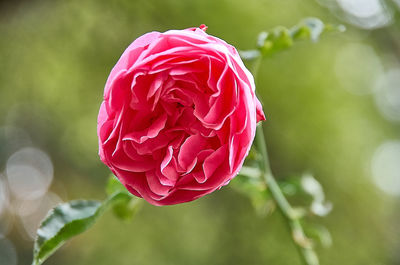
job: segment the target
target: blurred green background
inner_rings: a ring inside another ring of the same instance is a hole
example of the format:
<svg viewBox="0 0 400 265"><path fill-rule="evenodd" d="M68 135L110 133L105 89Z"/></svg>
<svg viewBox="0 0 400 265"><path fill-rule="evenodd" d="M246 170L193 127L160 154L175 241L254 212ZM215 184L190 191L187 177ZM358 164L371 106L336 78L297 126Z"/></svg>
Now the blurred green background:
<svg viewBox="0 0 400 265"><path fill-rule="evenodd" d="M400 265L399 197L400 193L400 38L399 1L359 0L316 1L230 0L203 0L199 1L177 0L76 0L62 1L56 0L4 1L0 2L0 171L0 238L0 265L31 264L34 229L50 207L59 202L79 198L104 198L104 188L109 171L99 160L97 152L96 120L106 78L124 49L137 37L149 31L187 28L205 23L208 27L208 33L219 37L241 49L253 49L258 32L280 25L292 26L305 17L314 16L331 23L344 23L348 29L346 33L325 35L319 43L302 42L289 50L264 61L260 71L257 89L264 99L264 110L267 116L266 129L272 168L280 181L309 171L323 185L327 198L333 205L333 211L326 218L309 217L307 222L322 224L331 232L333 242L330 248L316 247L323 264ZM167 207L156 207L146 204L132 222L121 222L109 213L88 232L72 240L45 264L150 265L194 265L301 264L283 219L277 212L267 217L257 215L247 197L228 187L191 203ZM292 199L294 205L301 203Z"/></svg>

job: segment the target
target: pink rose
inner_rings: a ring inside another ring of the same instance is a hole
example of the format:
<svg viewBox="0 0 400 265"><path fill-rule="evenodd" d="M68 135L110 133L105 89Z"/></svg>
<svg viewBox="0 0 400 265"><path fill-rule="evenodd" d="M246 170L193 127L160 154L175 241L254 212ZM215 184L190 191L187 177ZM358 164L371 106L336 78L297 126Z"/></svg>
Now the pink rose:
<svg viewBox="0 0 400 265"><path fill-rule="evenodd" d="M143 198L153 205L168 205L192 201L226 185L239 172L254 139L257 122L265 119L260 103L254 94L255 87L252 75L245 67L235 48L222 40L205 33L206 26L183 30L171 30L163 33L151 32L136 39L125 51L109 75L104 92L104 100L101 105L98 118L99 154L101 159L132 194Z"/></svg>

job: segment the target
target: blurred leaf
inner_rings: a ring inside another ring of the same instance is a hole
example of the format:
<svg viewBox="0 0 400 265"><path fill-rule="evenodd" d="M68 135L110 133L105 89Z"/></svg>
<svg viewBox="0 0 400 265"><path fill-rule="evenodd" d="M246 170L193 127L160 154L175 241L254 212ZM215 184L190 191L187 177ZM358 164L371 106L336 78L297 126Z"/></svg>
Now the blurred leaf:
<svg viewBox="0 0 400 265"><path fill-rule="evenodd" d="M107 195L111 196L113 194L117 192L125 193L130 194L127 190L123 184L121 184L117 177L113 175L110 175L110 176L107 183L106 190Z"/></svg>
<svg viewBox="0 0 400 265"><path fill-rule="evenodd" d="M123 197L123 198L114 204L112 209L115 216L122 220L129 221L131 220L138 211L140 209L141 201L139 198L134 198L126 196Z"/></svg>
<svg viewBox="0 0 400 265"><path fill-rule="evenodd" d="M333 207L331 203L329 202L325 202L325 195L323 189L321 185L313 176L309 174L306 174L302 176L301 181L301 185L304 191L310 195L311 197L312 195L313 200L310 207L311 212L319 216L325 216L331 211Z"/></svg>
<svg viewBox="0 0 400 265"><path fill-rule="evenodd" d="M316 224L310 225L309 224L306 226L306 230L309 237L311 238L319 241L323 247L327 248L331 246L332 244L332 239L331 235L329 231L326 227L319 225L314 225Z"/></svg>
<svg viewBox="0 0 400 265"><path fill-rule="evenodd" d="M255 198L251 198L251 201L254 208L257 214L258 215L262 217L267 216L271 214L275 211L276 207L276 206L275 202L271 199L265 200L260 200Z"/></svg>
<svg viewBox="0 0 400 265"><path fill-rule="evenodd" d="M320 19L311 17L309 18L305 18L296 25L291 28L287 28L282 26L277 27L268 32L261 32L258 37L257 42L257 50L250 50L240 51L240 55L243 60L252 60L257 58L261 55L265 57L290 48L296 41L307 40L314 42L318 41L321 35L326 32L343 32L346 28L342 25L337 26L323 23Z"/></svg>
<svg viewBox="0 0 400 265"><path fill-rule="evenodd" d="M300 182L300 178L298 177L294 178L286 179L284 180L279 182L279 185L283 193L287 196L294 196L303 193L303 191Z"/></svg>
<svg viewBox="0 0 400 265"><path fill-rule="evenodd" d="M260 52L261 51L253 49L255 50L249 50L239 51L240 57L244 60L252 60L259 57L260 56Z"/></svg>
<svg viewBox="0 0 400 265"><path fill-rule="evenodd" d="M322 203L324 202L314 201L313 202L310 208L312 213L314 213L314 214L322 217L327 215L332 211L333 207L332 203L328 202Z"/></svg>
<svg viewBox="0 0 400 265"><path fill-rule="evenodd" d="M275 204L267 191L265 184L260 177L261 171L257 168L243 166L238 176L235 177L231 182L230 186L234 188L234 189L248 197L257 213L261 216L269 215L275 208Z"/></svg>
<svg viewBox="0 0 400 265"><path fill-rule="evenodd" d="M293 208L291 212L291 216L296 219L300 219L304 217L306 215L307 211L305 208L301 207L293 207Z"/></svg>
<svg viewBox="0 0 400 265"><path fill-rule="evenodd" d="M258 42L259 48L263 56L269 55L277 52L278 51L286 49L292 46L294 40L291 34L290 30L284 27L281 26L274 29L270 32L265 34L264 32L259 35Z"/></svg>
<svg viewBox="0 0 400 265"><path fill-rule="evenodd" d="M323 33L325 28L325 24L320 20L316 18L306 18L297 25L295 26L290 30L292 38L296 40L302 40L300 39L310 40L314 42L318 41L319 37Z"/></svg>
<svg viewBox="0 0 400 265"><path fill-rule="evenodd" d="M125 220L132 217L137 211L140 200L129 193L125 188L115 177L111 177L107 185L107 190L108 198L103 202L91 200L79 200L61 204L50 211L45 219L41 224L37 232L37 237L34 246L34 256L32 265L40 265L69 239L84 232L90 228L110 206L113 210L114 214L118 217Z"/></svg>
<svg viewBox="0 0 400 265"><path fill-rule="evenodd" d="M245 160L244 166L243 166L241 170L242 174L245 174L246 168L250 167L258 169L260 161L261 161L262 157L258 150L255 147L253 144ZM259 176L260 175L256 176L259 177Z"/></svg>
<svg viewBox="0 0 400 265"><path fill-rule="evenodd" d="M297 199L302 199L305 204L309 205L309 211L313 214L320 216L325 216L330 213L333 207L331 203L325 200L325 195L323 189L321 185L312 175L308 174L304 174L300 177L293 177L279 182L279 185L283 193L287 196L297 196Z"/></svg>
<svg viewBox="0 0 400 265"><path fill-rule="evenodd" d="M321 201L322 201L326 198L325 197L322 187L318 181L310 174L304 174L301 178L301 185L304 191L312 196L314 200Z"/></svg>
<svg viewBox="0 0 400 265"><path fill-rule="evenodd" d="M262 185L263 182L260 179L260 177L262 173L260 169L255 167L253 167L243 166L239 173L239 175L245 176L249 178L251 178L253 183L255 182L259 184L260 185Z"/></svg>
<svg viewBox="0 0 400 265"><path fill-rule="evenodd" d="M129 192L120 182L113 174L109 178L106 189L107 195L111 196L114 194L119 194L120 198L119 200L113 203L112 208L113 212L115 216L122 220L128 220L132 219L135 214L139 209L140 199L135 197L131 194Z"/></svg>

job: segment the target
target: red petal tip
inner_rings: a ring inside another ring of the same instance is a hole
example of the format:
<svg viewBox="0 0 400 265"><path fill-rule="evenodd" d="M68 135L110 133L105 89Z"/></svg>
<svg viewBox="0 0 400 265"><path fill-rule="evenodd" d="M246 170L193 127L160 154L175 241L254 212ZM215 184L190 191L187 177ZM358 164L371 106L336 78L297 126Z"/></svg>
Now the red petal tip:
<svg viewBox="0 0 400 265"><path fill-rule="evenodd" d="M205 31L209 28L204 24L202 24L198 27L205 32L207 32Z"/></svg>

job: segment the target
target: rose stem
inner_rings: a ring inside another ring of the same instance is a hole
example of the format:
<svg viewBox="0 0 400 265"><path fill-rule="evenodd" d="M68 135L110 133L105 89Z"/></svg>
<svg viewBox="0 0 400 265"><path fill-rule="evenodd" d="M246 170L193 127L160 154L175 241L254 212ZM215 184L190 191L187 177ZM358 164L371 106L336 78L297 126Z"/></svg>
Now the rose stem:
<svg viewBox="0 0 400 265"><path fill-rule="evenodd" d="M266 184L268 189L277 205L279 210L286 220L294 242L302 258L303 263L307 265L318 265L319 263L318 258L314 250L311 242L307 237L300 222L300 215L293 208L285 197L273 175L271 170L263 128L262 123L257 126L256 133L256 144L263 158L260 164L261 169L264 173L260 176ZM252 72L255 80L262 60L262 56L259 56L253 64Z"/></svg>

